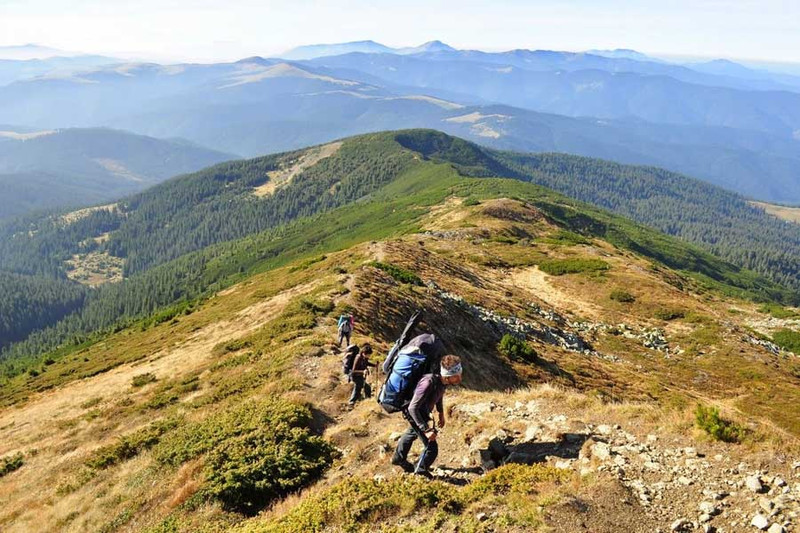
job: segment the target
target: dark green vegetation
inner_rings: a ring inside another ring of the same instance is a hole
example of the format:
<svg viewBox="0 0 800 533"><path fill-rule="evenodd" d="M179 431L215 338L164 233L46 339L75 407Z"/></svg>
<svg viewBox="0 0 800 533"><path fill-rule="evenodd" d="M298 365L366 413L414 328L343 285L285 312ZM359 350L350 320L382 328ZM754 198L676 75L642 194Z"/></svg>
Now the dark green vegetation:
<svg viewBox="0 0 800 533"><path fill-rule="evenodd" d="M627 291L622 289L614 289L610 294L610 299L622 303L632 303L636 301L636 299L634 295Z"/></svg>
<svg viewBox="0 0 800 533"><path fill-rule="evenodd" d="M17 453L17 454L0 459L0 478L17 470L23 466L24 462L24 457L22 453Z"/></svg>
<svg viewBox="0 0 800 533"><path fill-rule="evenodd" d="M141 387L150 383L157 381L156 375L148 372L134 376L131 383L132 387L136 388Z"/></svg>
<svg viewBox="0 0 800 533"><path fill-rule="evenodd" d="M518 362L535 362L537 354L534 349L524 340L509 334L504 334L497 347L499 353L512 360Z"/></svg>
<svg viewBox="0 0 800 533"><path fill-rule="evenodd" d="M800 333L787 329L783 329L774 333L773 337L773 341L782 348L792 352L796 354L800 354Z"/></svg>
<svg viewBox="0 0 800 533"><path fill-rule="evenodd" d="M21 215L36 210L82 206L115 200L125 195L140 191L173 176L194 171L237 156L206 149L185 141L162 140L109 129L66 129L22 140L0 136L0 189L4 192L0 197L0 219Z"/></svg>
<svg viewBox="0 0 800 533"><path fill-rule="evenodd" d="M67 225L55 218L19 220L5 225L0 232L0 269L38 275L38 280L63 278L63 260L78 252L105 252L125 258L126 281L91 290L78 310L36 332L4 351L3 373L9 377L28 370L46 372L45 358L60 358L74 347L100 339L101 333L133 326L144 328L192 313L196 301L253 273L301 259L310 260L357 243L415 231L419 217L451 195L479 200L501 197L516 198L531 204L564 229L554 239L573 244L597 237L686 273L704 286L738 296L766 300L794 301L796 294L749 271L736 267L692 246L632 222L522 181L553 180L571 191L600 190L603 182L629 199L621 204L636 204L635 195L647 196L644 186L658 171L563 156L540 156L541 161L572 162L559 170L533 170L532 156L497 153L434 131L417 130L349 138L335 154L299 173L289 184L263 199L252 195L252 189L268 180L266 173L297 159L299 152L220 165L196 174L175 179L121 203L120 211L97 211ZM697 210L696 216L711 223L707 205L700 214L700 204L714 199L700 193L709 190L730 200L729 209L745 209L759 225L759 243L769 242L770 218L761 218L739 198L693 181L698 195L679 196L664 215L675 227L681 227L681 216ZM567 259L541 265L555 273L605 269L608 265L599 260ZM746 228L734 217L728 220L730 234L714 229L719 243L728 235L745 235ZM785 241L779 256L787 268L798 261ZM678 191L655 187L658 202L670 202ZM677 189L691 190L686 179L669 173ZM108 231L112 236L106 243L93 240ZM390 274L415 283L415 279L393 270ZM774 276L797 283L788 271ZM738 245L754 245L755 233ZM514 180L489 179L495 175L518 178ZM65 348L46 354L65 343ZM476 180L463 174L483 176ZM649 197L642 205L657 201Z"/></svg>
<svg viewBox="0 0 800 533"><path fill-rule="evenodd" d="M541 270L548 274L557 276L567 274L586 272L598 272L610 269L610 266L607 262L597 259L558 259L554 260L543 261L539 266Z"/></svg>
<svg viewBox="0 0 800 533"><path fill-rule="evenodd" d="M166 420L154 423L138 431L121 437L113 444L99 448L85 464L91 468L97 470L105 469L132 458L157 444L163 434L177 427L178 422L174 420Z"/></svg>
<svg viewBox="0 0 800 533"><path fill-rule="evenodd" d="M408 270L398 266L382 262L376 262L371 263L372 266L385 272L397 281L401 283L405 283L415 285L422 285L422 280L414 273Z"/></svg>
<svg viewBox="0 0 800 533"><path fill-rule="evenodd" d="M229 509L247 513L259 510L271 501L294 491L317 479L332 462L337 455L335 448L322 438L311 434L308 428L312 419L309 408L274 399L260 402L251 401L212 415L198 423L183 425L163 439L155 450L157 460L163 464L176 467L198 456L205 456L205 481L202 495L219 500Z"/></svg>
<svg viewBox="0 0 800 533"><path fill-rule="evenodd" d="M746 435L745 428L729 420L722 418L719 411L716 407L708 407L698 404L695 411L695 421L698 427L707 433L712 439L726 442L737 443L742 441Z"/></svg>
<svg viewBox="0 0 800 533"><path fill-rule="evenodd" d="M79 285L56 279L45 279L0 272L0 350L11 343L25 339L34 330L47 327L81 307L86 296L86 290Z"/></svg>
<svg viewBox="0 0 800 533"><path fill-rule="evenodd" d="M394 477L381 482L355 479L340 483L318 495L310 496L280 519L249 524L242 529L242 533L292 533L300 531L312 533L325 531L335 526L337 530L359 532L374 531L375 522L405 518L417 520L422 516L432 515L425 523L417 525L433 532L444 522L455 520L467 531L474 531L480 522L470 510L472 506L489 505L502 500L505 504L499 522L509 527L523 528L541 525L541 514L535 511L538 493L544 484L565 482L569 476L565 471L542 465L530 466L511 464L494 470L466 486L458 487L438 481L430 482L414 476Z"/></svg>

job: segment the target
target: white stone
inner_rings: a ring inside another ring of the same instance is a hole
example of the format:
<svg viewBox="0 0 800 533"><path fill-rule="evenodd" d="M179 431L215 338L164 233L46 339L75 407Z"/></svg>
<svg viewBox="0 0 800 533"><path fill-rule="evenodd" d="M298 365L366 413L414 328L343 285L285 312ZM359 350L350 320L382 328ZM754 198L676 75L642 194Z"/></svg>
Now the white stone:
<svg viewBox="0 0 800 533"><path fill-rule="evenodd" d="M694 481L684 476L680 476L677 480L678 483L682 485L688 486L693 484L695 482Z"/></svg>
<svg viewBox="0 0 800 533"><path fill-rule="evenodd" d="M592 447L592 455L600 460L604 460L608 459L611 455L611 450L609 445L605 443L601 442L596 442Z"/></svg>
<svg viewBox="0 0 800 533"><path fill-rule="evenodd" d="M672 531L680 531L684 529L688 524L688 521L684 519L678 519L673 522L670 529Z"/></svg>
<svg viewBox="0 0 800 533"><path fill-rule="evenodd" d="M768 519L764 516L760 514L756 514L751 521L751 525L761 530L765 530L769 527L769 523Z"/></svg>
<svg viewBox="0 0 800 533"><path fill-rule="evenodd" d="M769 533L785 533L785 528L780 524L774 523L769 527L768 532Z"/></svg>
<svg viewBox="0 0 800 533"><path fill-rule="evenodd" d="M758 476L748 476L745 481L747 488L756 493L760 493L764 491L764 488Z"/></svg>
<svg viewBox="0 0 800 533"><path fill-rule="evenodd" d="M699 504L698 508L700 512L706 514L711 515L715 515L719 513L719 510L713 502L704 501Z"/></svg>
<svg viewBox="0 0 800 533"><path fill-rule="evenodd" d="M779 476L774 477L774 484L779 487L783 487L787 485L787 483L784 479Z"/></svg>
<svg viewBox="0 0 800 533"><path fill-rule="evenodd" d="M607 425L601 425L596 428L596 432L602 435L607 435L611 434L613 430L611 426Z"/></svg>

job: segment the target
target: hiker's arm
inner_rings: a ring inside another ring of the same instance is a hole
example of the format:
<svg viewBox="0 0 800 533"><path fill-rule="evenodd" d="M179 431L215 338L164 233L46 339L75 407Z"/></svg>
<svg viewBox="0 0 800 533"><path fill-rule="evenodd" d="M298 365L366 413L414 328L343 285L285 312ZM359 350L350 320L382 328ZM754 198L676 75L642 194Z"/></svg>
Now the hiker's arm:
<svg viewBox="0 0 800 533"><path fill-rule="evenodd" d="M423 377L416 386L414 394L408 408L408 413L420 429L424 431L428 429L428 420L423 411L427 394L430 392L431 386L430 380Z"/></svg>
<svg viewBox="0 0 800 533"><path fill-rule="evenodd" d="M443 428L445 426L445 422L443 402L443 398L442 398L437 402L436 407L436 409L438 413L438 423L440 428Z"/></svg>

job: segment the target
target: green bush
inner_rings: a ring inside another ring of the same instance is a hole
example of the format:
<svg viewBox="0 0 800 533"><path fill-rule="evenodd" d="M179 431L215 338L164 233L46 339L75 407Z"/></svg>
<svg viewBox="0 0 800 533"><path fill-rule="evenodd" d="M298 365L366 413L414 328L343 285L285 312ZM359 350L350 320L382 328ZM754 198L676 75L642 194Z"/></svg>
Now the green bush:
<svg viewBox="0 0 800 533"><path fill-rule="evenodd" d="M800 354L800 332L787 329L783 329L774 333L773 340L777 345L784 349L792 352L796 354Z"/></svg>
<svg viewBox="0 0 800 533"><path fill-rule="evenodd" d="M534 349L525 341L509 334L505 334L497 346L498 351L503 355L515 361L522 362L535 362L537 355Z"/></svg>
<svg viewBox="0 0 800 533"><path fill-rule="evenodd" d="M723 419L720 415L719 410L714 407L708 407L698 404L695 413L695 419L697 426L703 430L711 437L715 440L719 440L725 442L738 443L742 441L745 436L746 432L745 428L731 421Z"/></svg>
<svg viewBox="0 0 800 533"><path fill-rule="evenodd" d="M20 453L0 459L0 478L15 471L24 465L24 457L22 453Z"/></svg>
<svg viewBox="0 0 800 533"><path fill-rule="evenodd" d="M542 483L566 481L570 476L569 472L542 465L531 466L510 464L494 470L472 483L460 488L440 481L428 481L415 476L398 476L379 482L369 479L352 478L337 484L321 493L304 498L301 503L279 518L264 522L254 522L242 528L241 533L269 532L274 533L340 531L357 532L377 530L376 523L395 524L407 516L417 524L430 513L434 513L428 528L421 527L413 531L491 531L491 527L479 526L465 509L477 505L497 506L498 498L514 498L514 503L500 510L495 525L511 522L526 526L525 515L537 505L536 498ZM388 526L387 531L401 530Z"/></svg>
<svg viewBox="0 0 800 533"><path fill-rule="evenodd" d="M775 318L782 319L795 318L799 315L797 313L791 310L787 309L780 305L773 303L768 303L761 306L758 310L759 312L770 315Z"/></svg>
<svg viewBox="0 0 800 533"><path fill-rule="evenodd" d="M633 303L636 299L634 295L622 289L614 289L610 294L610 299L616 301L623 303Z"/></svg>
<svg viewBox="0 0 800 533"><path fill-rule="evenodd" d="M560 230L541 239L541 242L560 245L570 246L590 244L590 241L579 234L566 230Z"/></svg>
<svg viewBox="0 0 800 533"><path fill-rule="evenodd" d="M589 272L599 272L608 270L610 266L607 262L597 259L556 259L544 261L539 264L539 268L546 273L551 275L558 276L566 274Z"/></svg>
<svg viewBox="0 0 800 533"><path fill-rule="evenodd" d="M199 455L206 455L205 482L200 492L206 497L219 500L227 509L247 513L255 512L272 501L305 486L319 477L330 465L338 454L335 448L320 437L312 435L309 429L312 419L309 408L279 399L270 399L262 401L249 401L219 413L214 413L203 421L185 426L168 436L155 450L156 459L163 464L176 466Z"/></svg>
<svg viewBox="0 0 800 533"><path fill-rule="evenodd" d="M127 435L121 436L116 443L102 447L95 451L90 458L86 461L86 465L97 470L104 469L134 457L143 451L152 447L157 444L165 433L175 428L178 424L177 420L169 419L153 423L142 429Z"/></svg>
<svg viewBox="0 0 800 533"><path fill-rule="evenodd" d="M481 203L480 202L477 198L473 197L468 197L463 201L462 205L465 206L473 206L478 205Z"/></svg>
<svg viewBox="0 0 800 533"><path fill-rule="evenodd" d="M156 377L153 373L145 373L137 375L132 378L132 386L135 388L141 387L150 383L157 381Z"/></svg>
<svg viewBox="0 0 800 533"><path fill-rule="evenodd" d="M655 318L666 321L669 321L685 317L685 310L677 308L658 308L654 313Z"/></svg>
<svg viewBox="0 0 800 533"><path fill-rule="evenodd" d="M423 285L422 281L415 273L398 266L386 263L376 261L369 263L369 265L384 271L397 281L403 283L414 285Z"/></svg>

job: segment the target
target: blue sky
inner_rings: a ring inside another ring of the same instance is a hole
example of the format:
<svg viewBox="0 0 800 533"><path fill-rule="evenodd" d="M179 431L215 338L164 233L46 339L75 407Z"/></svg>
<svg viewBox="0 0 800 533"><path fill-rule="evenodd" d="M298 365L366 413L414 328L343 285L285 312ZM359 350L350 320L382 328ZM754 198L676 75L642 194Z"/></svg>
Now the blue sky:
<svg viewBox="0 0 800 533"><path fill-rule="evenodd" d="M410 0L402 2L379 0L314 1L310 0L138 0L134 3L109 0L0 0L0 46L36 43L71 50L142 57L160 60L209 60L234 59L252 55L274 55L297 45L371 39L393 46L415 45L436 38L458 47L500 51L515 48L582 50L593 48L632 48L652 54L771 60L800 63L800 0L671 0L611 1L585 0L542 1Z"/></svg>

